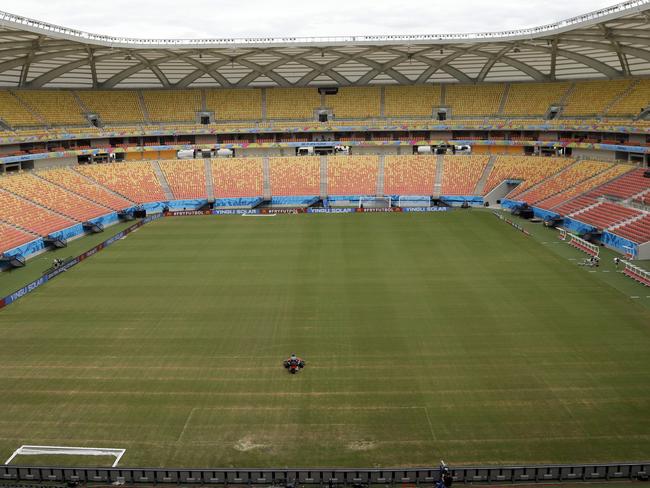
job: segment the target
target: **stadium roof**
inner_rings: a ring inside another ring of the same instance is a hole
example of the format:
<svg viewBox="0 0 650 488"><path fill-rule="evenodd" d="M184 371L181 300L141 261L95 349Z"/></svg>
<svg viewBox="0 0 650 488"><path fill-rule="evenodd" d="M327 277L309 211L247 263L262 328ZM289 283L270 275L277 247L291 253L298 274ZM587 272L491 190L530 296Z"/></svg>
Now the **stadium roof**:
<svg viewBox="0 0 650 488"><path fill-rule="evenodd" d="M270 86L344 86L378 84L416 84L446 82L550 81L568 79L607 78L650 75L650 0L633 0L559 22L534 28L491 33L301 38L191 39L138 39L97 35L0 12L0 86L31 88L129 88L160 87L164 88L215 87L236 88Z"/></svg>

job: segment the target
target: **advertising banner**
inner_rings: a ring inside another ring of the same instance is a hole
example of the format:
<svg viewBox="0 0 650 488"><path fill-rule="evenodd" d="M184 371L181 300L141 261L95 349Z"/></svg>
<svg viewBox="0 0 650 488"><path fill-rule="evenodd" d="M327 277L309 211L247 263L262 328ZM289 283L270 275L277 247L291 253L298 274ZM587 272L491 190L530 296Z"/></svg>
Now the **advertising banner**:
<svg viewBox="0 0 650 488"><path fill-rule="evenodd" d="M261 211L253 209L254 210L248 209L216 209L211 211L213 215L257 215Z"/></svg>
<svg viewBox="0 0 650 488"><path fill-rule="evenodd" d="M404 207L403 209L402 207L402 212L445 212L450 211L453 209L450 207Z"/></svg>
<svg viewBox="0 0 650 488"><path fill-rule="evenodd" d="M171 211L165 212L164 216L167 217L191 216L206 215L211 215L213 211L209 210L188 210L184 211Z"/></svg>

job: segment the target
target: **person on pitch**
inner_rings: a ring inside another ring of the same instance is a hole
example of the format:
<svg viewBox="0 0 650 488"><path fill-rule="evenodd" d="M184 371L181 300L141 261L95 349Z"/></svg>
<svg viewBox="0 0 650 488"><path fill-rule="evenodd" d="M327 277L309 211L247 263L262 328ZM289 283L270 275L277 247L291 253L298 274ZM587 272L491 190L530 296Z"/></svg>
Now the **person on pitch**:
<svg viewBox="0 0 650 488"><path fill-rule="evenodd" d="M290 357L284 361L284 367L288 369L291 373L295 373L301 369L305 367L305 362L294 353L292 353Z"/></svg>

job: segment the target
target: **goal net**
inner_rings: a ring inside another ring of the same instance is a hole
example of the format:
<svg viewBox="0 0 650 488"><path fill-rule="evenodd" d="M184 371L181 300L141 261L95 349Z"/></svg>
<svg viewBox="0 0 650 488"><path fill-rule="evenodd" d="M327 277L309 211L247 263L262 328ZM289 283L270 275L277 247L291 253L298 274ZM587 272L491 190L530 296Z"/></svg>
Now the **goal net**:
<svg viewBox="0 0 650 488"><path fill-rule="evenodd" d="M392 207L392 200L390 196L378 197L370 197L362 196L359 200L359 208L388 208Z"/></svg>
<svg viewBox="0 0 650 488"><path fill-rule="evenodd" d="M410 195L400 195L398 199L397 205L400 207L432 207L432 196Z"/></svg>
<svg viewBox="0 0 650 488"><path fill-rule="evenodd" d="M37 455L61 455L84 456L106 456L116 458L112 467L116 467L121 458L125 454L125 449L105 448L68 447L58 446L44 446L24 445L14 451L12 455L4 462L7 466L16 456Z"/></svg>

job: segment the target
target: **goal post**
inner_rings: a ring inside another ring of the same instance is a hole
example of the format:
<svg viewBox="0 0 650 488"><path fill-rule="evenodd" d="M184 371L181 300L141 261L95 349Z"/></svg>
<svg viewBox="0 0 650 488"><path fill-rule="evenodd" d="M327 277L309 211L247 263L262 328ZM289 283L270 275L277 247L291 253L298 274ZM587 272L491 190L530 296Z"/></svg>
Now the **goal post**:
<svg viewBox="0 0 650 488"><path fill-rule="evenodd" d="M107 448L68 447L60 446L46 446L24 445L14 451L12 455L5 461L4 465L9 465L12 460L17 456L42 455L61 455L84 456L97 456L116 457L112 467L116 467L126 450L125 449Z"/></svg>
<svg viewBox="0 0 650 488"><path fill-rule="evenodd" d="M358 208L388 208L392 207L392 198L389 196L360 196L359 201Z"/></svg>

